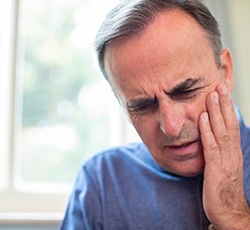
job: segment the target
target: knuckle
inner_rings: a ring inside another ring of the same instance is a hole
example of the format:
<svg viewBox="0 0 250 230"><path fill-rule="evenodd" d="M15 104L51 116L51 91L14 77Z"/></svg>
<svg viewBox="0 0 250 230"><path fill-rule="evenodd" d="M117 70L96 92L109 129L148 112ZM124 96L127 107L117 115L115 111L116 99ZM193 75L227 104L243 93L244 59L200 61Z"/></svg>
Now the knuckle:
<svg viewBox="0 0 250 230"><path fill-rule="evenodd" d="M218 135L217 138L219 139L217 139L219 143L223 143L226 144L230 142L230 136L226 133L222 133Z"/></svg>
<svg viewBox="0 0 250 230"><path fill-rule="evenodd" d="M208 147L209 151L214 152L219 152L220 150L219 145L216 143L211 143Z"/></svg>
<svg viewBox="0 0 250 230"><path fill-rule="evenodd" d="M221 139L225 142L227 143L230 142L230 138L229 135L225 134L223 134Z"/></svg>
<svg viewBox="0 0 250 230"><path fill-rule="evenodd" d="M233 131L238 131L236 132L240 131L240 127L238 122L234 122L236 123L232 124L231 129Z"/></svg>
<svg viewBox="0 0 250 230"><path fill-rule="evenodd" d="M234 127L235 130L240 131L240 126L238 122L237 122Z"/></svg>

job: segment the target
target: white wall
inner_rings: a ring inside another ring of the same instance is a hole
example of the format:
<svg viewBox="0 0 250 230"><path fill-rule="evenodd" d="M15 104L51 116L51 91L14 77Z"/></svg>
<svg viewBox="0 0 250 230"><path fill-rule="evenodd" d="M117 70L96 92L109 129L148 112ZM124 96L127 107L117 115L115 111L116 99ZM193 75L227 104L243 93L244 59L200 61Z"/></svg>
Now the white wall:
<svg viewBox="0 0 250 230"><path fill-rule="evenodd" d="M234 65L234 69L235 89L233 93L233 97L235 102L239 107L242 113L244 119L247 124L250 125L250 61L249 63L250 55L250 28L249 24L250 20L250 1L248 0L203 0L215 16L219 22L222 34L222 39L224 46L229 47L231 51L233 57Z"/></svg>
<svg viewBox="0 0 250 230"><path fill-rule="evenodd" d="M230 32L232 43L232 48L233 57L235 65L235 84L237 97L238 101L237 101L239 106L241 110L246 123L250 126L250 61L249 63L250 55L250 29L249 25L250 19L250 0L237 0L239 1L232 0L228 0L228 8L229 18Z"/></svg>

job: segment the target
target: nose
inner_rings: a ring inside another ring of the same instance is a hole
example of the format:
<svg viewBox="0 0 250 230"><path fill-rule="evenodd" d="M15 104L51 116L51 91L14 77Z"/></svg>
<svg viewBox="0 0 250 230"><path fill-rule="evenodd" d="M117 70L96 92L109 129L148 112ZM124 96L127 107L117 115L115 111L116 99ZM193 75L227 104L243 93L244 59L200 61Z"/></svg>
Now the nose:
<svg viewBox="0 0 250 230"><path fill-rule="evenodd" d="M170 103L166 103L166 102L159 105L159 114L158 118L161 130L166 136L174 138L179 137L182 131L186 121L185 110L184 106L180 104Z"/></svg>

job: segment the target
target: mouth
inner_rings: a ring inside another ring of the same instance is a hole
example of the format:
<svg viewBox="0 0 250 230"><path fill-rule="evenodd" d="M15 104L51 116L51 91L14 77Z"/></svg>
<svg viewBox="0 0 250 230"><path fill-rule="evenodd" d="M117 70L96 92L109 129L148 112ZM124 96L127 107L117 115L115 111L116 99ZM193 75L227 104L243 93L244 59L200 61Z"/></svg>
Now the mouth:
<svg viewBox="0 0 250 230"><path fill-rule="evenodd" d="M195 156L201 147L201 142L198 140L194 140L196 141L186 142L181 144L171 145L167 146L167 148L171 153L172 154L179 157L190 157Z"/></svg>
<svg viewBox="0 0 250 230"><path fill-rule="evenodd" d="M184 148L188 146L193 144L194 143L198 141L196 139L195 141L185 142L186 143L176 144L170 145L167 147L172 148Z"/></svg>

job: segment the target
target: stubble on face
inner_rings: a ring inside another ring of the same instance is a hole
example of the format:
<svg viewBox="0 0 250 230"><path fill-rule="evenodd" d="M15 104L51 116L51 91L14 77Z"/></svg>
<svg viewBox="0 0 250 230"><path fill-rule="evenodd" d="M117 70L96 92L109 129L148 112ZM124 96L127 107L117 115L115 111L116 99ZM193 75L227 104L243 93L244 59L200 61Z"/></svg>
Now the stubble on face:
<svg viewBox="0 0 250 230"><path fill-rule="evenodd" d="M179 10L159 15L158 19L150 25L145 33L135 38L127 40L109 47L106 52L105 62L106 70L111 80L115 93L127 111L133 124L141 138L148 148L156 162L166 170L181 175L192 176L201 172L204 167L204 160L202 152L202 147L199 134L198 121L201 112L206 111L206 95L216 88L218 72L212 50L206 37L203 31L191 17ZM190 78L199 82L197 85L190 87L185 86L185 82ZM170 127L176 128L174 126L178 127L178 131L174 134L170 132ZM186 92L191 91L191 97L186 98ZM173 109L177 110L171 113Z"/></svg>

